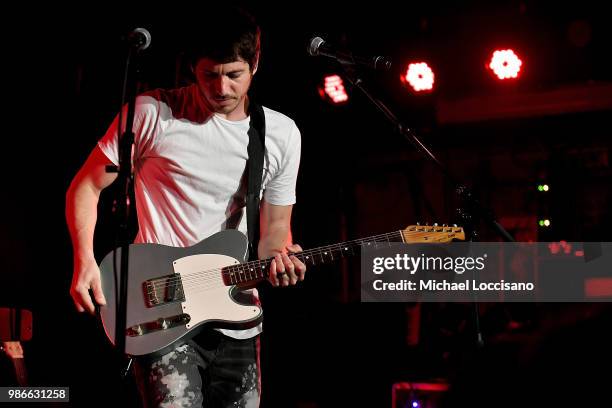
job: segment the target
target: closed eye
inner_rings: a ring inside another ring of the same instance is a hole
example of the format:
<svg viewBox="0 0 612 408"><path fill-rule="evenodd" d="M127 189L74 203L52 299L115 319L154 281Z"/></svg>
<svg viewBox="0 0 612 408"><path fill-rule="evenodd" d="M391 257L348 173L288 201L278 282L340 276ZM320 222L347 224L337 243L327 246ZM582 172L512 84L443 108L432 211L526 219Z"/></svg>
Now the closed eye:
<svg viewBox="0 0 612 408"><path fill-rule="evenodd" d="M233 71L231 72L230 72L226 75L231 79L236 79L240 77L242 75L243 71Z"/></svg>

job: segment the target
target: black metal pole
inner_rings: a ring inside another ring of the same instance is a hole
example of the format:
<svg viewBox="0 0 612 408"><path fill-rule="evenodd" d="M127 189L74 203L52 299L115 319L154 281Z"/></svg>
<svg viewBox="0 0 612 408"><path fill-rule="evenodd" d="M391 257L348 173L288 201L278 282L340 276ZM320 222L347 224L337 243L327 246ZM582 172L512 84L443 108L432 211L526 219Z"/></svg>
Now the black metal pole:
<svg viewBox="0 0 612 408"><path fill-rule="evenodd" d="M118 176L115 182L119 184L118 193L115 199L115 214L118 220L117 236L115 250L120 249L120 256L119 269L115 263L115 273L117 296L115 331L115 346L119 352L125 355L125 342L128 280L129 276L129 257L130 235L129 226L133 211L130 196L133 186L134 179L132 161L132 148L134 141L133 124L135 113L136 94L139 82L137 60L138 53L145 48L144 44L129 41L126 58L121 99L121 104L118 116L118 123L117 132L119 136L118 150L119 166L107 166L106 172L117 172ZM127 104L127 116L124 124L123 108ZM123 374L125 376L131 364L131 360Z"/></svg>

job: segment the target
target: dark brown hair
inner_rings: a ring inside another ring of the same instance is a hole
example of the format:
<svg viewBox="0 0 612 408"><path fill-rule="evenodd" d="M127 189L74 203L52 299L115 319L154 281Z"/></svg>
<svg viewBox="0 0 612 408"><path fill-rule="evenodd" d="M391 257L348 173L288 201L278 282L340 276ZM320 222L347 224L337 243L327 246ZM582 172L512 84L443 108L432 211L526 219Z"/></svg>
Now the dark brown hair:
<svg viewBox="0 0 612 408"><path fill-rule="evenodd" d="M248 63L252 71L256 63L260 50L260 29L253 16L243 9L229 6L217 6L207 11L209 15L205 22L200 22L198 27L194 27L195 34L189 35L191 44L187 46L185 53L192 69L201 58L208 58L219 63L227 63L241 59Z"/></svg>

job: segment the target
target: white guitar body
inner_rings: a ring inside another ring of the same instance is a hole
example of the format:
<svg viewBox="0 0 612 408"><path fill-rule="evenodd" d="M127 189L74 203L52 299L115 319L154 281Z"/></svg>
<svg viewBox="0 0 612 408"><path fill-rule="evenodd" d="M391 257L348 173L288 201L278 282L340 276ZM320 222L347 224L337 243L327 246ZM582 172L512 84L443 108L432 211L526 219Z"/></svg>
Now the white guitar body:
<svg viewBox="0 0 612 408"><path fill-rule="evenodd" d="M241 322L259 319L262 312L258 306L238 304L231 295L236 286L225 286L220 274L201 279L209 279L203 288L195 284L189 285L190 280L197 279L189 276L197 275L199 271L214 270L230 265L239 264L237 260L226 255L208 254L200 254L184 257L174 261L174 271L181 275L186 300L182 303L183 311L191 317L190 322L185 326L190 329L206 322Z"/></svg>

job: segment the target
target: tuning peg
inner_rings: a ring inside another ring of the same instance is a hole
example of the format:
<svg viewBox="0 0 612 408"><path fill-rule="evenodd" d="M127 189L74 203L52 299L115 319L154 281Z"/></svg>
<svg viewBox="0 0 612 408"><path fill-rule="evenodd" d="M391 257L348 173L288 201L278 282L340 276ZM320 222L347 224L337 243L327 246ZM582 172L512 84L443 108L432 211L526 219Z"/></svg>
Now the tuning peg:
<svg viewBox="0 0 612 408"><path fill-rule="evenodd" d="M449 226L446 224L441 225L444 227L445 227Z"/></svg>
<svg viewBox="0 0 612 408"><path fill-rule="evenodd" d="M419 226L420 226L420 222L417 222L416 225Z"/></svg>
<svg viewBox="0 0 612 408"><path fill-rule="evenodd" d="M458 227L458 225L457 224L453 224L453 227Z"/></svg>

